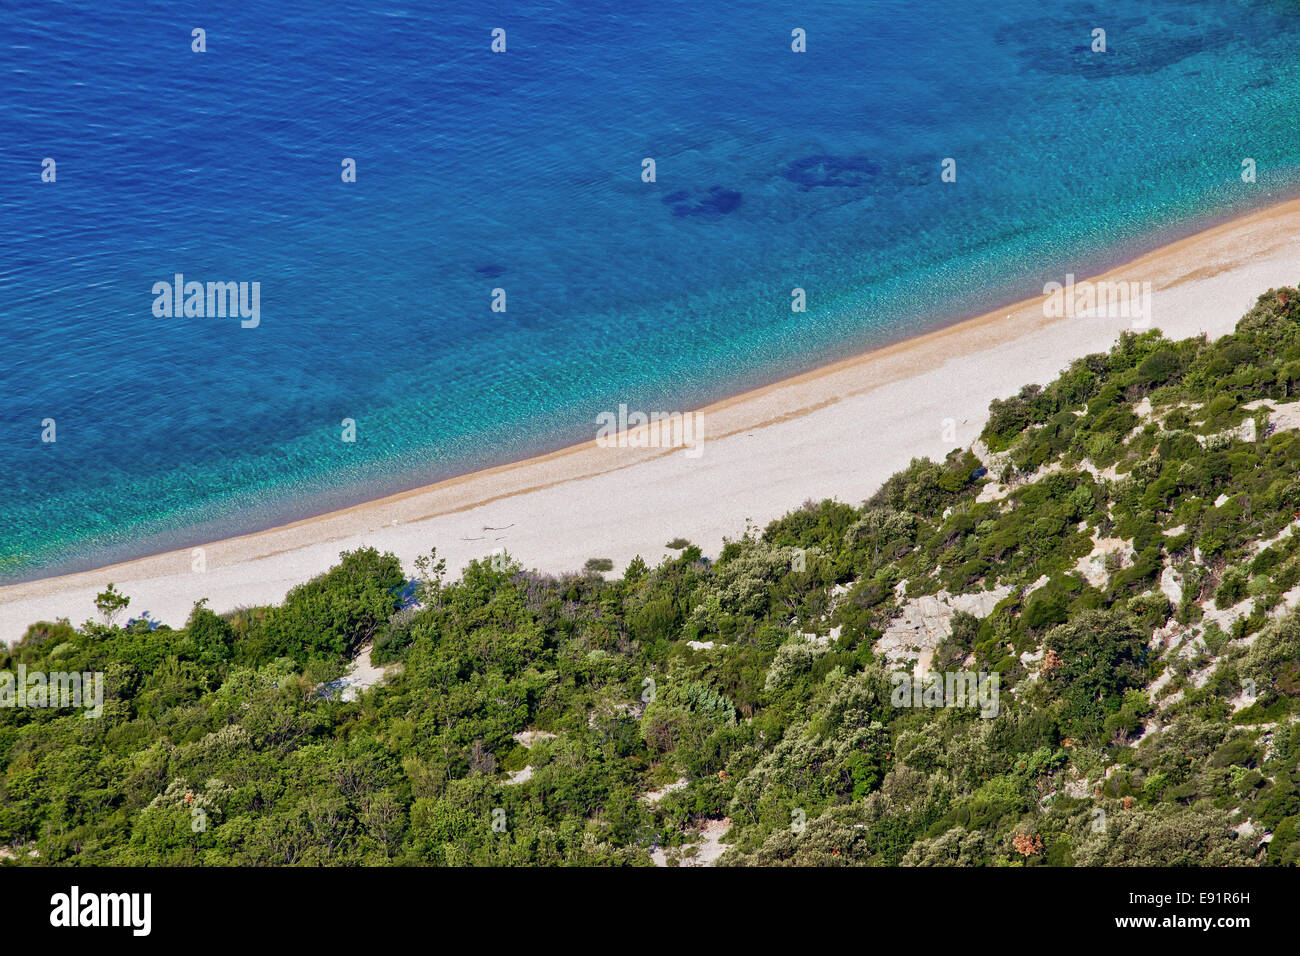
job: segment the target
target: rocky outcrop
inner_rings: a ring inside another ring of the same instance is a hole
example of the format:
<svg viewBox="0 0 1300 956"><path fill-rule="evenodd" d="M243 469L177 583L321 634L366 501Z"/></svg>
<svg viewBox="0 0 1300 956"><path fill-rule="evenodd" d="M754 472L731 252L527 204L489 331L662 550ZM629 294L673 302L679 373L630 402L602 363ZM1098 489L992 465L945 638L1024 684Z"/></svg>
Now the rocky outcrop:
<svg viewBox="0 0 1300 956"><path fill-rule="evenodd" d="M1173 567L1166 566L1162 572L1159 584L1160 590L1175 608L1179 607L1183 598L1183 579Z"/></svg>
<svg viewBox="0 0 1300 956"><path fill-rule="evenodd" d="M935 594L909 599L875 644L876 653L883 654L895 669L905 668L909 662L917 661L917 675L927 671L934 652L940 643L952 635L952 618L960 610L980 618L987 617L998 603L1007 597L1013 589L1009 584L992 590L958 595L942 590Z"/></svg>

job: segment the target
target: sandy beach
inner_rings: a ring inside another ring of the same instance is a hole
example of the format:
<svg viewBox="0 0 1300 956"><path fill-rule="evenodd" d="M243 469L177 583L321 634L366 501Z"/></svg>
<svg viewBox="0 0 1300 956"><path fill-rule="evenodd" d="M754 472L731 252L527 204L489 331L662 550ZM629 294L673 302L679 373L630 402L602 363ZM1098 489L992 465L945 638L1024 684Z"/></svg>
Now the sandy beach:
<svg viewBox="0 0 1300 956"><path fill-rule="evenodd" d="M665 543L681 535L715 556L726 538L740 536L749 521L760 526L811 499L833 498L856 505L914 457L942 458L953 447L970 445L982 429L990 400L1010 395L1029 382L1046 383L1077 356L1108 349L1131 319L1082 315L1048 318L1041 297L704 407L703 444L698 455L680 449L599 447L593 441L545 456L460 477L311 519L203 546L203 571L195 571L192 550L170 552L93 571L0 587L0 641L16 640L33 621L66 617L78 623L94 615L93 598L110 581L131 598L130 615L145 612L174 627L183 625L194 602L206 597L216 611L279 601L289 588L330 567L341 551L369 545L396 553L406 565L435 545L453 573L502 547L526 567L554 573L577 570L591 557L610 558L618 571L636 554L653 564L669 553ZM1233 220L1142 256L1093 280L1152 283L1152 325L1172 338L1228 333L1263 290L1300 281L1300 199Z"/></svg>

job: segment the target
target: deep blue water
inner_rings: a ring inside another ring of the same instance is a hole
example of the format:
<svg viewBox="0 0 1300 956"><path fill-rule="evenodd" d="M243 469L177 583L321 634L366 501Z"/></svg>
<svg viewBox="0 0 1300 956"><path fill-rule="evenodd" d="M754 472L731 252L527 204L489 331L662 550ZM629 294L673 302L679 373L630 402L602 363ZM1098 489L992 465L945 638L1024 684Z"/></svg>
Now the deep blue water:
<svg viewBox="0 0 1300 956"><path fill-rule="evenodd" d="M384 4L0 3L0 579L41 576L241 532L593 437L596 413L618 407L679 410L1040 291L1044 281L1097 268L1246 208L1290 195L1300 179L1300 4L1294 0L1110 0L1106 3L859 0L756 5L655 0ZM155 318L153 284L179 272L199 281L260 281L261 325L245 330L237 318ZM808 312L790 312L792 287L807 289ZM1258 183L1241 182L1241 158L1257 160ZM490 52L492 28L507 29L507 53ZM807 30L808 53L790 51L792 28ZM942 158L957 159L957 182L940 182ZM207 30L207 53L191 52L191 28ZM1107 53L1090 51L1094 26L1107 30ZM657 183L641 182L642 158L657 160ZM342 158L357 160L357 182L341 182ZM357 421L357 442L340 441L341 419ZM57 182L41 182L43 158L57 161ZM507 312L489 309L496 287L507 290ZM45 418L56 420L57 442L40 441Z"/></svg>

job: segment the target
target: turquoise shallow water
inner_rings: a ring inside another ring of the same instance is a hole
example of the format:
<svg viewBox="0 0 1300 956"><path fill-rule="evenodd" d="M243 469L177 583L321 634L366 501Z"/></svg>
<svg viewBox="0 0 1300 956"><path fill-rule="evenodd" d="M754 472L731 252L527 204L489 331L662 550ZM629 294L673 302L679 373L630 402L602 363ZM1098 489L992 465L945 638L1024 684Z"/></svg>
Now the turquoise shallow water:
<svg viewBox="0 0 1300 956"><path fill-rule="evenodd" d="M310 3L251 4L221 14L188 3L8 5L0 69L0 116L8 133L0 159L0 580L82 568L267 526L592 437L597 413L615 407L680 410L1032 294L1067 272L1084 274L1243 210L1293 194L1300 178L1297 2L878 2L741 5L629 2L374 6L326 16ZM242 330L236 318L154 317L152 285L179 272L197 280L261 282L261 325ZM507 28L507 53L489 52L492 27ZM808 290L808 312L790 312L791 287ZM207 53L190 52L191 27L207 29ZM808 53L790 52L792 28L807 30ZM357 159L357 182L340 182L341 158ZM40 182L41 159L57 159L57 182ZM957 159L957 182L940 181L942 158ZM492 289L507 289L507 313L490 311ZM1258 182L1241 182L1242 158L1257 160ZM657 183L641 182L641 159L656 159ZM1107 53L1090 51L1093 28L1107 30ZM339 441L343 418L357 421L357 442ZM57 442L40 441L44 418L56 420Z"/></svg>

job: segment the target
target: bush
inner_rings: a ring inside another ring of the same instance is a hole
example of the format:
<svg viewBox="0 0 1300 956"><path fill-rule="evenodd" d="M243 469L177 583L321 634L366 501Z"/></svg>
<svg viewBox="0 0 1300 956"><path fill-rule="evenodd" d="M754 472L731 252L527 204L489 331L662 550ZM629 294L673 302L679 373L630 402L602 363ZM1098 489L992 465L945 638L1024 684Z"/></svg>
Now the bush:
<svg viewBox="0 0 1300 956"><path fill-rule="evenodd" d="M1248 583L1246 576L1236 569L1231 569L1225 572L1215 593L1215 604L1218 609L1224 609L1235 605L1245 597Z"/></svg>
<svg viewBox="0 0 1300 956"><path fill-rule="evenodd" d="M276 653L291 657L301 664L316 656L346 657L372 637L388 621L400 602L399 594L406 582L400 563L393 554L381 554L373 547L342 553L340 563L329 571L289 591L282 605L273 610L263 626Z"/></svg>

